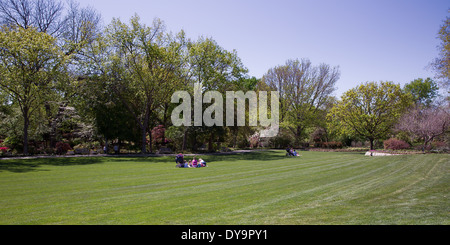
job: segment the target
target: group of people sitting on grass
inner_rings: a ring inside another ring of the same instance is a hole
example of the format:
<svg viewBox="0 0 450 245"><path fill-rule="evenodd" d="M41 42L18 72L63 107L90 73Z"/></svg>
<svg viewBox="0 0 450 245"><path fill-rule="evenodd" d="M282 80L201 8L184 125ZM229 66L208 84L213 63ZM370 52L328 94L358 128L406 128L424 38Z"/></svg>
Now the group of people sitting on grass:
<svg viewBox="0 0 450 245"><path fill-rule="evenodd" d="M286 155L289 156L300 156L300 154L296 152L296 150L292 148L287 148L286 151L287 151Z"/></svg>
<svg viewBox="0 0 450 245"><path fill-rule="evenodd" d="M203 159L199 158L198 161L194 156L193 159L188 161L184 160L184 156L180 153L176 156L175 161L177 163L176 167L183 168L192 168L207 167L207 165L205 161Z"/></svg>

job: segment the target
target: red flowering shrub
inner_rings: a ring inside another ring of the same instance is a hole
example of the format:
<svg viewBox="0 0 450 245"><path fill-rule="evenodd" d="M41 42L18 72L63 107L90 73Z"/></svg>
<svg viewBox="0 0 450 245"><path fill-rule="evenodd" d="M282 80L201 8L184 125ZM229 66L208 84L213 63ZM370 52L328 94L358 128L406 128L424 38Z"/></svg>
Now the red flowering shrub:
<svg viewBox="0 0 450 245"><path fill-rule="evenodd" d="M410 148L410 145L406 142L405 141L394 138L387 139L389 140L384 141L384 149L399 150L403 149L407 149Z"/></svg>
<svg viewBox="0 0 450 245"><path fill-rule="evenodd" d="M164 143L167 143L167 140L164 141L166 142L163 142L163 140L165 133L165 129L163 125L158 125L158 126L153 128L151 132L152 136L153 143L154 142L155 142L159 144Z"/></svg>
<svg viewBox="0 0 450 245"><path fill-rule="evenodd" d="M0 147L0 152L5 153L10 149L7 147Z"/></svg>
<svg viewBox="0 0 450 245"><path fill-rule="evenodd" d="M67 143L61 142L57 142L56 145L56 153L61 155L62 154L68 153L66 152L71 149L70 145Z"/></svg>

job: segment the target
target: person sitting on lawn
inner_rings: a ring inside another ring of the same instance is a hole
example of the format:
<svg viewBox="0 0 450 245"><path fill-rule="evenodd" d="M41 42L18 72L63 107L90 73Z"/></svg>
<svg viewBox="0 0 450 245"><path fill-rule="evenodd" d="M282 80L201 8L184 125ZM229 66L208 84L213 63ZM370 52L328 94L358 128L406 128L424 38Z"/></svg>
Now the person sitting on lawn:
<svg viewBox="0 0 450 245"><path fill-rule="evenodd" d="M202 159L200 157L199 162L200 166L202 167L206 167L206 162Z"/></svg>
<svg viewBox="0 0 450 245"><path fill-rule="evenodd" d="M293 149L294 148L287 148L286 151L287 151L287 155L290 156L294 156Z"/></svg>
<svg viewBox="0 0 450 245"><path fill-rule="evenodd" d="M192 165L195 169L196 166L197 168L198 162L195 158L196 157L193 157L192 164Z"/></svg>
<svg viewBox="0 0 450 245"><path fill-rule="evenodd" d="M182 153L178 153L180 154L176 155L175 159L176 163L184 163L184 157Z"/></svg>

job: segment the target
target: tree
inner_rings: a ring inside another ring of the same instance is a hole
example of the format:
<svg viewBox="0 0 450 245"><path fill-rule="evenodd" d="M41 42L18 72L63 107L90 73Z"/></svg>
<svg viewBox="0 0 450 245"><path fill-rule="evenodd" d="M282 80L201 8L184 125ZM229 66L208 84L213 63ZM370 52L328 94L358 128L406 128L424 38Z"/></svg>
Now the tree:
<svg viewBox="0 0 450 245"><path fill-rule="evenodd" d="M216 90L220 92L224 92L231 89L235 84L232 82L238 81L243 78L248 71L243 65L235 50L231 52L224 49L213 39L201 37L195 42L188 43L188 63L189 67L188 69L189 77L192 82L201 83L205 90Z"/></svg>
<svg viewBox="0 0 450 245"><path fill-rule="evenodd" d="M210 38L201 37L197 41L188 43L188 78L191 84L198 83L202 85L202 95L209 91L217 91L223 94L227 91L232 91L236 89L241 82L243 86L249 86L256 81L247 81L246 76L247 70L243 65L235 50L231 51L227 51L214 40ZM188 127L184 130L186 135L189 131L192 135L192 144L195 150L197 140L197 136L202 135L206 136L208 143L208 149L212 151L212 145L216 136L223 133L224 129L222 126L209 127L202 124L196 126L194 122L194 127ZM206 103L201 106L208 107Z"/></svg>
<svg viewBox="0 0 450 245"><path fill-rule="evenodd" d="M399 86L390 82L380 82L379 84L375 82L368 82L346 92L342 95L341 100L336 103L329 114L330 120L336 120L340 122L343 129L370 140L370 149L374 150L374 140L384 138L395 124L401 115L411 102L411 95L403 92Z"/></svg>
<svg viewBox="0 0 450 245"><path fill-rule="evenodd" d="M61 15L64 7L61 1L49 0L0 0L0 23L1 23L10 27L14 27L18 26L26 29L33 26L37 31L46 33L50 35L57 35L64 28L64 22Z"/></svg>
<svg viewBox="0 0 450 245"><path fill-rule="evenodd" d="M63 15L65 10L64 5L61 0L0 0L0 23L8 27L13 28L20 27L24 29L30 28L34 28L39 32L45 33L57 39L56 43L63 51L66 56L70 57L69 61L73 64L69 65L71 76L76 76L85 75L78 72L81 70L80 61L84 61L85 56L83 53L85 46L93 42L101 32L101 15L91 7L82 7L76 2L72 0L67 0L67 14ZM64 85L60 87L61 92L66 92L70 86Z"/></svg>
<svg viewBox="0 0 450 245"><path fill-rule="evenodd" d="M93 78L103 80L103 86L107 88L124 104L128 111L134 118L141 132L141 152L146 153L146 137L150 130L151 119L154 118L159 106L170 99L171 95L183 80L182 75L183 60L181 55L184 44L184 33L180 32L176 37L165 33L164 23L157 18L150 27L140 23L139 16L133 16L129 25L122 23L119 19L114 19L111 24L107 26L103 36L99 37L96 42L90 45L90 56L86 64L87 70Z"/></svg>
<svg viewBox="0 0 450 245"><path fill-rule="evenodd" d="M279 92L281 102L280 105L280 116L281 124L290 129L294 134L296 138L296 143L299 144L306 128L314 125L320 115L321 110L327 105L331 98L331 94L335 89L335 84L341 75L338 67L331 67L326 64L321 64L316 67L307 59L297 60L288 60L285 65L279 66L272 68L263 76L262 81Z"/></svg>
<svg viewBox="0 0 450 245"><path fill-rule="evenodd" d="M435 138L445 133L448 129L450 125L450 114L448 108L436 107L431 107L421 108L417 107L404 114L401 118L396 126L396 130L404 131L412 134L415 138L423 140L423 144L422 149L424 151L429 143Z"/></svg>
<svg viewBox="0 0 450 245"><path fill-rule="evenodd" d="M100 32L100 24L101 16L93 8L81 8L78 3L71 0L67 0L65 6L62 0L0 0L0 23L5 26L14 29L19 27L25 29L33 28L38 32L47 34L55 38L54 46L61 50L66 60L65 71L61 73L59 77L54 79L52 86L52 93L46 93L45 99L40 102L46 109L39 113L36 108L35 114L40 114L41 120L34 119L29 122L30 129L38 128L45 140L49 140L51 148L55 146L57 133L55 121L60 120L57 118L60 105L64 104L67 106L73 102L73 97L77 92L78 88L77 83L77 77L81 76L80 63L84 57L81 52L85 46L93 41ZM41 123L47 120L47 126ZM31 129L30 133L34 133Z"/></svg>
<svg viewBox="0 0 450 245"><path fill-rule="evenodd" d="M435 82L430 78L428 78L424 80L421 78L419 78L412 81L404 86L404 91L411 94L416 104L418 105L420 104L426 106L430 106L434 99L438 96L438 92L439 88Z"/></svg>
<svg viewBox="0 0 450 245"><path fill-rule="evenodd" d="M31 27L26 29L19 27L14 28L2 27L0 34L0 89L11 97L12 101L19 105L24 120L23 133L23 142L24 146L23 153L28 155L28 128L30 124L30 117L39 107L45 100L45 96L52 93L55 79L60 74L65 72L65 64L67 60L56 44L56 39L46 33L38 32L37 29Z"/></svg>
<svg viewBox="0 0 450 245"><path fill-rule="evenodd" d="M33 26L37 31L46 33L57 38L60 38L61 44L66 45L70 53L77 51L76 46L86 41L92 41L99 32L101 17L95 10L89 7L81 8L78 3L72 0L67 1L68 4L67 15L63 16L64 10L64 5L61 0L0 0L0 23L9 27L21 27L25 29Z"/></svg>
<svg viewBox="0 0 450 245"><path fill-rule="evenodd" d="M98 133L104 136L106 144L108 143L108 140L112 140L117 139L120 143L124 140L134 142L140 142L140 132L136 126L135 118L128 112L126 107L121 102L117 100L115 102L112 100L106 101L102 101L98 100L94 105L92 109L95 125L98 131Z"/></svg>
<svg viewBox="0 0 450 245"><path fill-rule="evenodd" d="M140 142L140 131L139 131L134 118L128 111L126 107L117 96L112 93L110 87L107 87L103 81L94 77L88 77L80 82L77 91L78 95L74 96L72 101L81 115L84 115L84 121L88 121L91 120L98 134L103 136L106 143L111 140L136 142Z"/></svg>
<svg viewBox="0 0 450 245"><path fill-rule="evenodd" d="M431 65L436 72L436 77L440 80L443 87L449 89L450 87L450 17L447 17L440 29L438 34L438 38L442 41L439 47L439 57L434 60Z"/></svg>
<svg viewBox="0 0 450 245"><path fill-rule="evenodd" d="M244 103L245 108L244 123L246 125L238 125L237 121L239 116L236 109L233 111L234 125L232 126L227 126L229 130L231 135L230 143L235 149L238 145L238 138L240 134L242 139L247 139L250 137L255 136L254 131L257 129L253 126L250 126L250 100L249 103ZM245 95L249 91L255 91L256 95L260 94L259 93L258 89L261 89L257 86L259 82L260 84L260 79L254 77L248 78L244 77L234 81L234 91L243 91ZM238 101L234 98L234 107L237 108L238 106ZM267 90L262 90L264 91L271 90L267 86ZM259 136L256 138L260 139L259 134L256 134Z"/></svg>

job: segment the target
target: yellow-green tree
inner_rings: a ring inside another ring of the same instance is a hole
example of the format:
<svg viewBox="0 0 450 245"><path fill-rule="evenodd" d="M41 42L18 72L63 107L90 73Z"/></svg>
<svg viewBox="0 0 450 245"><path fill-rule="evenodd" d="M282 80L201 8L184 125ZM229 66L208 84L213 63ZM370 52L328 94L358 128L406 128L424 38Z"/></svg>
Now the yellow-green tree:
<svg viewBox="0 0 450 245"><path fill-rule="evenodd" d="M218 91L224 94L228 91L245 89L242 87L249 86L250 81L246 81L247 70L238 56L235 50L230 52L222 47L214 40L210 38L205 38L201 37L197 41L188 43L188 48L187 65L189 81L202 84L202 93L209 91ZM213 151L213 142L219 135L223 135L225 128L221 126L216 126L212 127L206 126L202 123L202 125L193 125L196 127L189 127L185 128L185 134L188 133L191 135L193 149L196 149L197 139L198 136L204 136L208 142L208 150ZM231 126L232 131L236 134L238 127ZM207 102L202 107L208 107ZM226 100L225 95L223 99ZM196 114L201 116L200 113Z"/></svg>
<svg viewBox="0 0 450 245"><path fill-rule="evenodd" d="M24 120L23 133L23 153L28 155L28 130L30 123L30 118L33 114L45 100L45 97L51 93L58 75L65 73L65 65L66 61L69 57L64 55L56 44L55 38L32 27L25 29L21 27L11 28L3 27L0 32L0 92L7 95L10 99L12 103L17 103L20 108Z"/></svg>
<svg viewBox="0 0 450 245"><path fill-rule="evenodd" d="M399 85L389 82L367 82L344 93L341 98L331 110L328 116L330 120L339 122L341 129L343 130L365 138L370 141L370 149L373 150L375 140L384 138L394 126L402 114L410 105L412 101L410 94L403 92Z"/></svg>
<svg viewBox="0 0 450 245"><path fill-rule="evenodd" d="M91 52L89 61L86 65L91 71L92 78L97 77L108 91L122 103L128 112L135 120L141 134L141 152L146 154L147 136L152 127L152 122L157 116L157 112L161 109L161 105L168 104L172 94L183 82L183 51L185 47L184 35L182 31L175 36L167 33L161 20L155 19L151 26L140 23L140 18L136 15L130 19L129 25L115 18L106 28L102 36L98 38L96 42L89 46Z"/></svg>

